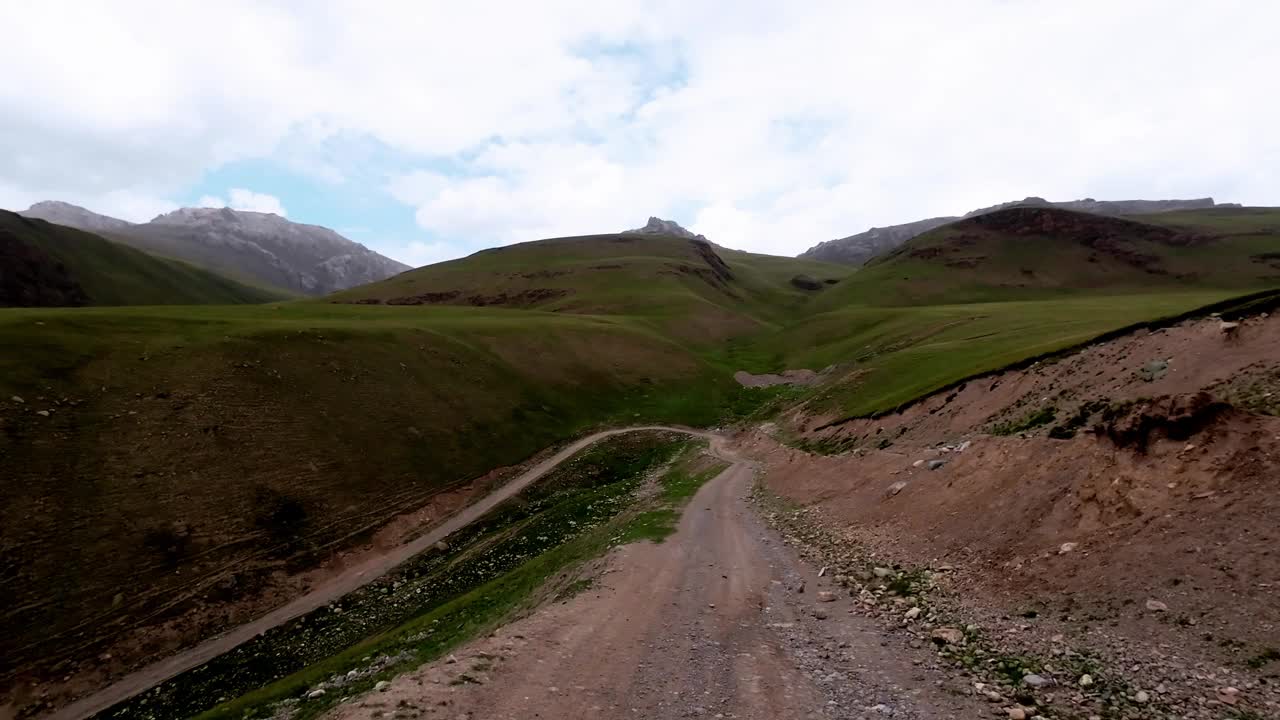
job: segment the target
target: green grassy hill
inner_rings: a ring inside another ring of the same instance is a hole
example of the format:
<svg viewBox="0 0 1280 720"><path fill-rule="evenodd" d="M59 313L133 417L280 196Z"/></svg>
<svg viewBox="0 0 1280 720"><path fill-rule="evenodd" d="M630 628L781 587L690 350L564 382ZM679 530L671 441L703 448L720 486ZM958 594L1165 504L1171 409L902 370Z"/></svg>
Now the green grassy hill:
<svg viewBox="0 0 1280 720"><path fill-rule="evenodd" d="M920 235L889 254L874 259L848 281L815 302L820 309L829 310L852 305L917 305L1042 299L1093 294L1211 289L1255 289L1280 283L1280 270L1266 262L1267 254L1280 251L1280 234L1275 211L1260 213L1225 208L1129 218L1116 218L1051 208L1016 207L966 219Z"/></svg>
<svg viewBox="0 0 1280 720"><path fill-rule="evenodd" d="M326 302L401 305L461 305L506 307L592 315L619 315L640 318L667 335L703 344L735 337L777 325L798 316L812 298L826 290L806 290L791 282L798 276L809 276L825 287L822 281L843 279L852 269L839 265L726 250L701 241L669 236L615 234L543 240L483 251L461 259L420 268L384 281L328 296Z"/></svg>
<svg viewBox="0 0 1280 720"><path fill-rule="evenodd" d="M0 305L16 306L146 305L225 304L260 303L283 299L281 294L249 286L179 261L160 258L87 232L24 217L8 211L0 211Z"/></svg>
<svg viewBox="0 0 1280 720"><path fill-rule="evenodd" d="M737 360L754 371L801 367L833 369L826 385L803 396L812 412L828 418L881 413L971 376L1080 343L1120 328L1176 315L1239 295L1280 286L1280 211L1266 208L1221 208L1125 218L1099 216L1052 208L1013 208L967 219L924 234L866 266L812 301L812 312L782 328L758 336L738 350Z"/></svg>

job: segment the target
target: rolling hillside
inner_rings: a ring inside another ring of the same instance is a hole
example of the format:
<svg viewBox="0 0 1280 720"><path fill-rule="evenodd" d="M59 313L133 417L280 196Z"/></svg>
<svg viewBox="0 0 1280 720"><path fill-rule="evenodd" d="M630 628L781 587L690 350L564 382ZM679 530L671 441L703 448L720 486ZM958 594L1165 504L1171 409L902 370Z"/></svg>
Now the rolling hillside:
<svg viewBox="0 0 1280 720"><path fill-rule="evenodd" d="M447 510L478 491L464 483L593 427L652 421L713 425L740 395L730 376L632 320L487 308L407 308L290 303L256 307L10 309L0 314L0 344L25 350L0 358L0 472L7 500L0 509L0 592L12 602L0 622L0 681L34 662L91 657L140 628L153 628L132 656L116 649L118 661L141 660L227 627L245 612L261 611L290 586L282 580L363 541L391 518L442 498ZM180 627L153 631L181 618Z"/></svg>
<svg viewBox="0 0 1280 720"><path fill-rule="evenodd" d="M802 258L861 266L876 256L889 252L913 238L939 227L987 213L1018 207L1051 207L1080 212L1114 216L1143 215L1217 208L1226 209L1241 207L1231 203L1217 203L1211 198L1179 200L1135 200L1101 201L1090 198L1081 200L1052 202L1039 197L1028 197L1022 200L1004 203L971 211L962 216L944 216L884 227L870 229L861 233L820 243L801 254Z"/></svg>
<svg viewBox="0 0 1280 720"><path fill-rule="evenodd" d="M757 336L734 358L756 372L802 367L829 370L823 385L802 395L810 411L830 419L887 412L923 394L1027 358L1060 350L1118 329L1170 317L1244 294L1280 287L1280 213L1271 209L1215 208L1122 219L1052 208L1008 208L935 229L880 257L813 300L810 313L783 328Z"/></svg>
<svg viewBox="0 0 1280 720"><path fill-rule="evenodd" d="M945 304L1030 299L1109 292L1149 292L1155 289L1258 289L1280 282L1280 272L1267 263L1268 254L1280 250L1280 234L1272 213L1252 213L1243 209L1220 209L1131 218L1117 218L1052 208L1018 207L989 213L937 228L872 261L849 280L815 302L824 310L855 304L884 305Z"/></svg>
<svg viewBox="0 0 1280 720"><path fill-rule="evenodd" d="M530 309L577 314L634 316L643 318L665 334L703 343L736 337L783 323L803 312L809 302L849 274L849 268L825 263L761 255L719 248L705 241L672 235L622 233L543 240L483 251L462 259L432 265L325 298L327 302L399 305L460 305Z"/></svg>
<svg viewBox="0 0 1280 720"><path fill-rule="evenodd" d="M160 258L89 233L0 210L0 305L22 307L108 305L229 304L259 303L282 299L282 294L248 286L182 262Z"/></svg>

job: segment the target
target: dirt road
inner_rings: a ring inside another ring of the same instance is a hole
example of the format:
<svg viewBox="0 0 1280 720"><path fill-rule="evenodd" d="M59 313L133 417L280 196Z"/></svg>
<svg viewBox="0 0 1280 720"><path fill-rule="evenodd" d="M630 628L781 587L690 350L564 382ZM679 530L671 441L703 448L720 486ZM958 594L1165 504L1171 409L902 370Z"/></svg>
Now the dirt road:
<svg viewBox="0 0 1280 720"><path fill-rule="evenodd" d="M596 586L561 604L550 606L442 660L395 679L388 687L334 709L329 720L360 720L376 718L857 718L892 715L901 718L979 717L991 709L952 688L928 649L913 649L863 616L851 613L849 596L819 595L825 580L799 562L790 549L757 520L745 499L753 477L753 467L727 450L722 439L714 439L713 450L734 464L699 490L684 513L676 534L662 544L639 543L616 550Z"/></svg>
<svg viewBox="0 0 1280 720"><path fill-rule="evenodd" d="M648 430L674 431L702 437L714 437L709 433L681 428L658 426L643 426L602 431L576 441L480 500L454 515L419 538L352 568L328 582L261 617L234 630L129 674L111 685L62 708L48 717L52 720L82 720L141 693L185 671L198 666L248 641L266 631L336 600L385 574L400 564L475 521L537 480L582 449L602 439L624 433Z"/></svg>

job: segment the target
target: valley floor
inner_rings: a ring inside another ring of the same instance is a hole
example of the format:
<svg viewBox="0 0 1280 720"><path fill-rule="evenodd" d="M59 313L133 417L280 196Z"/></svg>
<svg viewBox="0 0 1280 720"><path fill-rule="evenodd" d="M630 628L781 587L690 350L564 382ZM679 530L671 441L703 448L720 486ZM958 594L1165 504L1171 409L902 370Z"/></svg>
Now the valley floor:
<svg viewBox="0 0 1280 720"><path fill-rule="evenodd" d="M829 575L822 577L758 519L748 503L754 466L717 444L716 452L734 464L703 486L689 504L675 534L662 544L638 543L617 549L596 584L566 601L551 606L333 711L332 720L387 718L857 718L880 715L908 718L974 717L986 707L944 674L932 654L884 633L874 619L854 612L848 595L838 595Z"/></svg>

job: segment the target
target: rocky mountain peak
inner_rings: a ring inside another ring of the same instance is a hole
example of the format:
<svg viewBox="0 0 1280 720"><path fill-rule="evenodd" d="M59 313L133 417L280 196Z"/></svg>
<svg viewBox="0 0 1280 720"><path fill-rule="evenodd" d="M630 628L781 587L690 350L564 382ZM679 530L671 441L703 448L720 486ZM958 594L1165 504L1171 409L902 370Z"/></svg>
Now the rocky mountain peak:
<svg viewBox="0 0 1280 720"><path fill-rule="evenodd" d="M624 234L668 235L683 238L706 241L705 236L693 233L683 227L675 221L662 219L652 215L644 227L623 231Z"/></svg>
<svg viewBox="0 0 1280 720"><path fill-rule="evenodd" d="M19 215L92 232L116 232L126 230L134 225L130 222L92 212L82 207L61 201L39 201Z"/></svg>
<svg viewBox="0 0 1280 720"><path fill-rule="evenodd" d="M182 208L157 216L148 223L136 224L97 214L64 202L46 201L35 204L22 215L93 232L110 234L112 239L152 253L180 259L233 276L249 278L268 285L309 295L319 295L383 279L410 268L324 227L297 223L275 214L219 208Z"/></svg>

